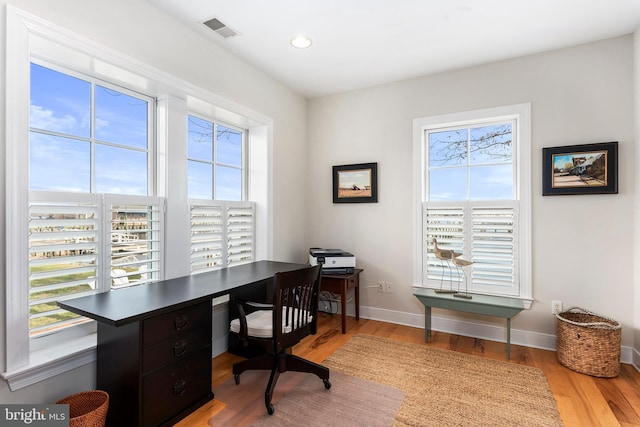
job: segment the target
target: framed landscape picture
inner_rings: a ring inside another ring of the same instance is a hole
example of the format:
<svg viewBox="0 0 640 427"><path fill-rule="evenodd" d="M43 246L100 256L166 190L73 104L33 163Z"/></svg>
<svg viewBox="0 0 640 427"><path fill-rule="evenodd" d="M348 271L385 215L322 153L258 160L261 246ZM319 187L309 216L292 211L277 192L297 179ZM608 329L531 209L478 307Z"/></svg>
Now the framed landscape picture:
<svg viewBox="0 0 640 427"><path fill-rule="evenodd" d="M557 147L543 148L543 195L613 194L618 194L618 142L609 142L607 143L599 143Z"/></svg>
<svg viewBox="0 0 640 427"><path fill-rule="evenodd" d="M375 203L378 201L377 178L377 163L364 163L357 164L333 166L333 203Z"/></svg>

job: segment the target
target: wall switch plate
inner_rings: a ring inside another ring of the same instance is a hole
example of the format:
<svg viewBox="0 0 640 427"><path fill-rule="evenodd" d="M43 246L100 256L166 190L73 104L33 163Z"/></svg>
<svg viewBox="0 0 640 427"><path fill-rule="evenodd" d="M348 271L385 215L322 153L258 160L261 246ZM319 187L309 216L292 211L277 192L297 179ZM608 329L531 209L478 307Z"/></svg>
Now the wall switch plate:
<svg viewBox="0 0 640 427"><path fill-rule="evenodd" d="M388 293L392 293L393 291L392 286L392 282L385 282L385 292Z"/></svg>
<svg viewBox="0 0 640 427"><path fill-rule="evenodd" d="M553 300L552 303L552 314L554 315L563 311L563 305L562 301Z"/></svg>

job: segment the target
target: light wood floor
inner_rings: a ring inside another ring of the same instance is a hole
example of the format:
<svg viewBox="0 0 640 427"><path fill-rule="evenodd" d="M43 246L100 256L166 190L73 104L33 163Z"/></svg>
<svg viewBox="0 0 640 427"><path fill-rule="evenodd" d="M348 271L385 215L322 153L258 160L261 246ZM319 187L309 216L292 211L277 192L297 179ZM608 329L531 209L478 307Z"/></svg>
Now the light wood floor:
<svg viewBox="0 0 640 427"><path fill-rule="evenodd" d="M640 373L632 365L622 364L619 376L611 379L595 378L569 370L558 363L555 352L511 345L511 362L539 368L544 372L557 404L559 412L565 427L614 426L640 426ZM506 344L437 332L433 333L432 342L424 344L424 329L403 326L382 322L348 317L347 334L341 334L340 315L321 315L318 334L309 337L297 345L293 351L297 355L320 363L355 334L361 333L467 353L498 360L506 360ZM214 399L180 422L175 427L208 426L207 422L212 416L225 409L224 403ZM216 387L232 377L231 366L240 357L225 353L214 358L212 385L215 394ZM264 405L262 399L254 405Z"/></svg>

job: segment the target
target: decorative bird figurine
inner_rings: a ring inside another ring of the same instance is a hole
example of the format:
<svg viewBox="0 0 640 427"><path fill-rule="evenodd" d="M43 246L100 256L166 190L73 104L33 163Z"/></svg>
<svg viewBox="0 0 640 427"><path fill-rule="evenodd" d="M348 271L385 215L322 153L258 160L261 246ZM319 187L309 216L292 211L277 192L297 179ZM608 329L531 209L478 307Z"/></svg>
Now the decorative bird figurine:
<svg viewBox="0 0 640 427"><path fill-rule="evenodd" d="M459 292L459 284L458 287L458 292L453 296L456 297L470 299L473 297L468 294L467 287L467 279L466 274L464 268L469 266L473 264L473 262L469 260L464 259L458 256L454 256L451 261L456 267L462 269L465 286L465 290L463 294Z"/></svg>
<svg viewBox="0 0 640 427"><path fill-rule="evenodd" d="M454 251L446 249L442 249L438 246L436 237L432 237L432 241L434 245L434 253L436 257L440 260L442 268L441 284L440 288L434 292L439 293L450 293L454 294L458 291L453 290L452 288L448 290L442 288L444 277L444 262L446 262L449 269L450 282L451 284L451 268L449 264L454 258L461 255L461 254Z"/></svg>
<svg viewBox="0 0 640 427"><path fill-rule="evenodd" d="M434 252L437 258L441 260L451 260L451 259L461 255L461 253L458 253L452 250L438 248L437 239L433 236L432 241L434 245Z"/></svg>

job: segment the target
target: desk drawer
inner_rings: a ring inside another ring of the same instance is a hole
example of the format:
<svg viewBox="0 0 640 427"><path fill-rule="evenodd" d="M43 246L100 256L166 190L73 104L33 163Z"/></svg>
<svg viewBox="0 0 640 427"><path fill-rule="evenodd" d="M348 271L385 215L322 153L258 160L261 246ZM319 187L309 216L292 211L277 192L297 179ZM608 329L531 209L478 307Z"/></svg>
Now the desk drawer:
<svg viewBox="0 0 640 427"><path fill-rule="evenodd" d="M193 328L183 333L165 340L155 343L143 349L143 372L147 373L164 365L187 357L207 346L210 347L211 341L210 327L202 326L197 328Z"/></svg>
<svg viewBox="0 0 640 427"><path fill-rule="evenodd" d="M170 418L211 393L211 348L206 348L186 359L168 366L158 371L143 377L143 391L142 395L143 407L143 426L154 426Z"/></svg>
<svg viewBox="0 0 640 427"><path fill-rule="evenodd" d="M205 302L178 310L143 321L143 344L147 345L162 340L177 336L191 329L211 323L211 301L205 301Z"/></svg>

